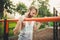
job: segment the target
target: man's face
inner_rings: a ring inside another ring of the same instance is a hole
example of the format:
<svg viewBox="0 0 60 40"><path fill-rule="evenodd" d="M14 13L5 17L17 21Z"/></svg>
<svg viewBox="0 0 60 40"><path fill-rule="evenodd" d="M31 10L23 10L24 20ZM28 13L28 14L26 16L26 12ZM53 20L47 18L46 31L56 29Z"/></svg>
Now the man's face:
<svg viewBox="0 0 60 40"><path fill-rule="evenodd" d="M30 14L33 18L37 13L35 9L34 9L33 8L30 12Z"/></svg>

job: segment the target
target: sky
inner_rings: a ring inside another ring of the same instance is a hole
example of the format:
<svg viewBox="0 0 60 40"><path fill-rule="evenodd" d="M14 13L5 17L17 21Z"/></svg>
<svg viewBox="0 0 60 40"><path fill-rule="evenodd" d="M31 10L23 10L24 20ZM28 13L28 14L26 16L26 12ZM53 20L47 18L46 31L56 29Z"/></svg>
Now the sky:
<svg viewBox="0 0 60 40"><path fill-rule="evenodd" d="M53 7L55 7L59 12L60 8L60 0L49 0L50 7L50 11L53 12ZM13 1L14 6L15 5L19 3L20 2L22 2L28 7L31 5L32 1L33 0L10 0Z"/></svg>
<svg viewBox="0 0 60 40"><path fill-rule="evenodd" d="M49 0L50 8L51 13L53 11L53 7L57 8L55 9L58 10L59 13L60 11L59 12L60 8L60 0Z"/></svg>
<svg viewBox="0 0 60 40"><path fill-rule="evenodd" d="M31 5L32 1L33 0L10 0L13 1L14 6L15 5L19 3L20 2L22 2L28 7Z"/></svg>

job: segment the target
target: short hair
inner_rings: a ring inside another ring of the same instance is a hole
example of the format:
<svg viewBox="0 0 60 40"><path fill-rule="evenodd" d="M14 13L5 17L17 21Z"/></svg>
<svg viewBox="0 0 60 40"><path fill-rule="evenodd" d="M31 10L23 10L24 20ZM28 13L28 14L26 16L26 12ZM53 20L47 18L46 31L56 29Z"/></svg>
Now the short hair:
<svg viewBox="0 0 60 40"><path fill-rule="evenodd" d="M29 9L31 11L33 9L37 10L35 11L38 12L37 8L34 6L30 6Z"/></svg>

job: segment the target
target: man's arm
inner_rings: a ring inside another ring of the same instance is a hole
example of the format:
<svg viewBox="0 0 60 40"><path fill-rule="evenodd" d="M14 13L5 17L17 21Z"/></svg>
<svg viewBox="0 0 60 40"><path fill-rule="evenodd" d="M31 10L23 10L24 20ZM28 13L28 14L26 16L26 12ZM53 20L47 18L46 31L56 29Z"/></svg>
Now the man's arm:
<svg viewBox="0 0 60 40"><path fill-rule="evenodd" d="M13 29L14 35L17 35L18 33L21 29L21 23L22 22L18 21L15 28Z"/></svg>
<svg viewBox="0 0 60 40"><path fill-rule="evenodd" d="M16 25L16 26L13 30L13 31L15 35L19 33L21 31L22 27L22 23L24 19L23 16L20 16L19 20Z"/></svg>
<svg viewBox="0 0 60 40"><path fill-rule="evenodd" d="M38 22L36 22L34 26L34 29L35 31L38 30L42 23Z"/></svg>

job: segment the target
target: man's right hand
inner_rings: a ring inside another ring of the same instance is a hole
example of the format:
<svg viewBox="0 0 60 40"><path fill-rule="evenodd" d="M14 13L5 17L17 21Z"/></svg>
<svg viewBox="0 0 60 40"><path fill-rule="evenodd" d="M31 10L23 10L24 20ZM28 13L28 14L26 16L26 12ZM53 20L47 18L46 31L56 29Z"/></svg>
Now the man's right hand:
<svg viewBox="0 0 60 40"><path fill-rule="evenodd" d="M14 35L17 35L18 33L16 29L13 30Z"/></svg>

